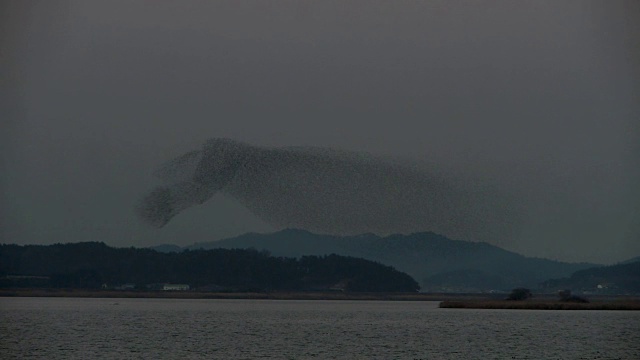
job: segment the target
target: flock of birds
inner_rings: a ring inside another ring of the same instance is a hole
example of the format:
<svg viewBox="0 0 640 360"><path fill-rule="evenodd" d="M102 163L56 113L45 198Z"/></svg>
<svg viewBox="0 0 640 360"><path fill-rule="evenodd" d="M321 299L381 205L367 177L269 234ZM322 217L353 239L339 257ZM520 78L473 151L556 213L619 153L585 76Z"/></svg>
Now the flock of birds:
<svg viewBox="0 0 640 360"><path fill-rule="evenodd" d="M369 154L314 147L263 147L223 138L209 140L200 148L173 159L160 167L155 173L163 183L148 193L138 205L137 212L144 221L156 227L163 227L185 209L205 202L218 192L222 192L236 199L258 217L278 228L299 228L322 233L343 235L365 233L385 234L430 231L461 239L487 241L508 237L515 228L515 216L509 200L472 183L446 178L415 164L387 159Z"/></svg>

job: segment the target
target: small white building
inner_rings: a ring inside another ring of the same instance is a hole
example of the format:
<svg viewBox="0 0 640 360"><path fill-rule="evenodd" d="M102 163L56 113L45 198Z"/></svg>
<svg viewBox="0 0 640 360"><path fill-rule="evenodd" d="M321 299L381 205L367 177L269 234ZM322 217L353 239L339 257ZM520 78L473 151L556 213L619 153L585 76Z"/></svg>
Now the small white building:
<svg viewBox="0 0 640 360"><path fill-rule="evenodd" d="M167 291L186 291L190 289L189 285L185 284L163 284L162 290Z"/></svg>

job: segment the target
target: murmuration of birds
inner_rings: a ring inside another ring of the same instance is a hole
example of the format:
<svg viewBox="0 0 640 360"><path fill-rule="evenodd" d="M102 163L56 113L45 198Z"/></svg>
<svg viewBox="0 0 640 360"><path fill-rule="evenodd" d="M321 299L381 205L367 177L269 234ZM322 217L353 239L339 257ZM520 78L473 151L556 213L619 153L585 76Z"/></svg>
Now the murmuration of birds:
<svg viewBox="0 0 640 360"><path fill-rule="evenodd" d="M160 229L187 208L208 202L216 193L221 192L237 200L256 216L278 228L298 228L321 233L342 235L366 233L386 234L431 231L454 238L492 242L506 241L516 230L517 217L509 199L481 186L473 186L473 182L455 181L418 165L363 153L313 147L263 147L223 138L210 139L200 148L180 156L159 167L155 175L163 182L141 199L136 210L142 220Z"/></svg>

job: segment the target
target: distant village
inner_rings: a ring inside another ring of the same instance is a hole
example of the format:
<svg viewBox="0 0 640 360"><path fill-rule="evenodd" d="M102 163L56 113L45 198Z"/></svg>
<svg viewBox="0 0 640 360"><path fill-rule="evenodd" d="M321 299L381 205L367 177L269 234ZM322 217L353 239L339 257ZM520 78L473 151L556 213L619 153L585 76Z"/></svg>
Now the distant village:
<svg viewBox="0 0 640 360"><path fill-rule="evenodd" d="M147 290L162 291L186 291L190 290L190 286L187 284L155 283L157 284L149 284L142 287ZM113 286L109 286L109 284L102 284L102 289L109 290L120 290L127 291L141 289L137 285L132 283L128 283L120 285Z"/></svg>

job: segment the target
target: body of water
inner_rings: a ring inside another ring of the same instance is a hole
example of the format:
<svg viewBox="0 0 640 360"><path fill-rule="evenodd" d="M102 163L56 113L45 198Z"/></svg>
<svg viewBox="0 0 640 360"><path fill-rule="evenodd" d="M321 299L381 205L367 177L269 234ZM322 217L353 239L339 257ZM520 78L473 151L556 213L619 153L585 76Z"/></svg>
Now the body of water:
<svg viewBox="0 0 640 360"><path fill-rule="evenodd" d="M410 359L640 359L640 312L622 311L562 311L439 309L436 302L334 301L217 300L48 298L0 298L0 358L5 359L156 359L160 358L181 359Z"/></svg>

